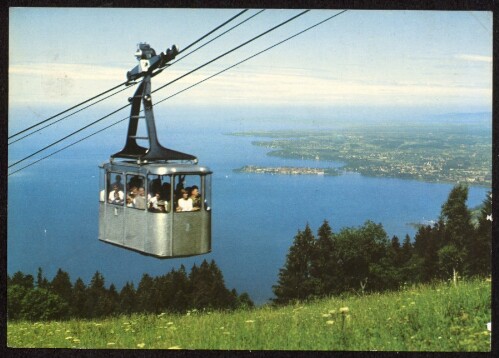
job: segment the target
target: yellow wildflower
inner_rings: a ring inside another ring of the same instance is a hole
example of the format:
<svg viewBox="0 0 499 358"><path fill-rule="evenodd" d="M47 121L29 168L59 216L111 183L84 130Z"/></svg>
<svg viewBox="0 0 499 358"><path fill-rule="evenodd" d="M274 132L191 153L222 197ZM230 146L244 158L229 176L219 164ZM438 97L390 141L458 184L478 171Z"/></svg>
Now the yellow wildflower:
<svg viewBox="0 0 499 358"><path fill-rule="evenodd" d="M345 314L349 312L349 308L347 307L341 307L339 310L340 313Z"/></svg>
<svg viewBox="0 0 499 358"><path fill-rule="evenodd" d="M136 345L138 346L136 347L140 348L144 348L145 347L145 343L140 343Z"/></svg>

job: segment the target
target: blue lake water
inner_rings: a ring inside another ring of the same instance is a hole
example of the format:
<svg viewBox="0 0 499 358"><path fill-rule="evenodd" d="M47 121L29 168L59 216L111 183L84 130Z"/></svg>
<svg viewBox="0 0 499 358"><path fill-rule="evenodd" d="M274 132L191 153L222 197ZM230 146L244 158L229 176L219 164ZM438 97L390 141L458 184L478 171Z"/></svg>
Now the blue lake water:
<svg viewBox="0 0 499 358"><path fill-rule="evenodd" d="M364 177L357 174L347 174L339 176L289 176L236 173L232 170L246 165L337 166L338 163L281 159L267 156L265 148L253 146L250 142L256 138L230 136L225 134L234 131L309 128L305 121L266 121L264 117L252 121L221 114L213 121L204 120L200 112L197 117L188 121L181 117L181 121L158 122L158 133L162 144L170 148L197 155L201 164L209 166L214 171L213 182L212 253L202 256L181 259L159 260L102 243L98 239L98 165L123 147L127 122L123 124L63 151L8 178L8 245L7 254L8 274L18 271L35 275L39 266L51 280L59 267L69 273L73 282L80 276L87 284L96 270L103 274L107 284L113 283L120 289L126 281L133 281L137 287L143 272L154 276L163 274L183 264L189 271L193 264L214 259L222 270L228 289L236 288L239 293L246 291L256 303L261 304L273 296L272 290L295 234L309 223L314 233L326 218L335 232L346 226L361 226L367 219L382 224L390 238L396 234L401 240L408 234L413 237L416 230L409 224L438 218L441 207L452 188L451 184L428 183L409 180ZM67 133L66 128L76 129L80 125L72 123L57 129L47 136L34 136L29 143L10 147L9 161L21 158L23 154ZM481 187L470 187L468 206L476 206L484 200L488 189Z"/></svg>

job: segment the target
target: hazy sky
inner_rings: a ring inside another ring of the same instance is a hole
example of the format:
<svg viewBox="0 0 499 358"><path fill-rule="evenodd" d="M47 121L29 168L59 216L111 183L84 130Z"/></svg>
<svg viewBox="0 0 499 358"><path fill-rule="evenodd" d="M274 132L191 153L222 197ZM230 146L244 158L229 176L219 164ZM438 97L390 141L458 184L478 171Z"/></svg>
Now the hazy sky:
<svg viewBox="0 0 499 358"><path fill-rule="evenodd" d="M229 105L368 106L413 106L443 108L458 111L490 111L492 100L492 12L350 10L345 13L265 53L170 100L176 104L225 106ZM124 81L126 72L137 64L134 54L138 42L148 42L158 53L175 43L181 49L240 11L236 9L168 9L9 8L9 105L57 105L64 109ZM300 12L300 10L267 10L258 16L171 67L153 79L153 89L175 78ZM335 10L314 10L266 36L155 94L152 98L155 102L253 54L339 11ZM127 94L113 97L109 104L124 105ZM252 8L229 25L235 24L258 11Z"/></svg>

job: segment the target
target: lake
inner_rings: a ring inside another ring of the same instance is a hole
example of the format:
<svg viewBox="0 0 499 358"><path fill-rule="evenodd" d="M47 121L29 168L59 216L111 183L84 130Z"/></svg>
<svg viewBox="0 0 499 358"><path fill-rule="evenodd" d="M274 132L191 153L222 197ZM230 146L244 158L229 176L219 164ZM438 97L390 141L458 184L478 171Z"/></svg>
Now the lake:
<svg viewBox="0 0 499 358"><path fill-rule="evenodd" d="M382 224L389 237L396 235L402 240L407 233L413 238L416 230L409 224L438 218L441 207L452 188L451 184L421 182L412 180L364 177L357 174L334 176L304 176L264 175L232 172L245 165L276 166L337 166L341 164L302 160L287 160L266 156L267 149L250 144L256 138L231 136L226 133L239 131L283 129L335 128L335 120L309 121L304 114L287 120L255 112L253 119L250 111L245 113L187 109L174 112L163 108L156 111L159 140L164 146L198 156L200 164L209 166L213 171L212 253L206 255L180 259L160 260L98 242L98 166L123 147L127 126L125 122L34 165L8 178L8 233L7 268L10 275L19 270L36 276L37 268L41 267L50 281L59 267L68 272L73 283L80 276L87 285L96 270L104 275L107 285L114 283L119 290L129 280L137 286L143 274L161 275L183 264L189 272L193 264L199 265L203 260L215 260L222 271L228 289L236 288L239 294L246 291L258 305L273 297L272 287L277 281L279 269L283 266L289 248L297 231L308 223L315 233L324 220L328 220L334 232L348 226L361 226L367 219ZM80 127L100 115L95 109L89 118L53 126L47 134L38 133L9 147L9 163ZM485 199L488 188L470 186L468 207L476 206ZM20 120L30 113L23 109L9 112L10 133L25 126ZM47 117L56 112L47 110Z"/></svg>

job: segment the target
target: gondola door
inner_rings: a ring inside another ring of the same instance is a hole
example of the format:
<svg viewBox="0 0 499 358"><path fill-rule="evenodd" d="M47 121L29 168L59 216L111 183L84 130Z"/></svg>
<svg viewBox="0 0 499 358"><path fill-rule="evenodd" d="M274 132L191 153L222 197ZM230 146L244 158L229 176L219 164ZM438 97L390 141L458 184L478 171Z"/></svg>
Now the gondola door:
<svg viewBox="0 0 499 358"><path fill-rule="evenodd" d="M125 209L126 199L123 181L124 175L123 173L111 172L104 172L105 182L105 187L101 189L100 196L100 218L101 222L99 235L101 240L120 245L124 245L125 221Z"/></svg>

